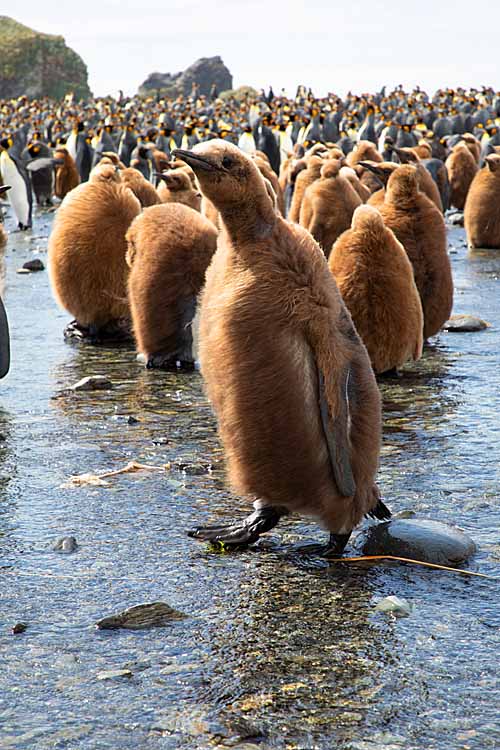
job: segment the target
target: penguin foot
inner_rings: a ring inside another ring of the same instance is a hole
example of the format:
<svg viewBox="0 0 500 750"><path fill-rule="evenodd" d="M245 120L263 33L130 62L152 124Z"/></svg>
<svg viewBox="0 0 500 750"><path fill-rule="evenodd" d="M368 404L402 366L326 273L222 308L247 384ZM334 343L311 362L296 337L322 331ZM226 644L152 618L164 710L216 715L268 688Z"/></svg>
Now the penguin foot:
<svg viewBox="0 0 500 750"><path fill-rule="evenodd" d="M309 556L316 556L328 558L340 558L342 555L351 535L351 532L344 534L340 534L330 533L330 537L328 543L325 545L311 544L305 545L299 548L299 553Z"/></svg>
<svg viewBox="0 0 500 750"><path fill-rule="evenodd" d="M20 222L19 221L18 226L16 232L26 231L30 229L31 229L31 226L30 225L26 225Z"/></svg>
<svg viewBox="0 0 500 750"><path fill-rule="evenodd" d="M74 320L65 327L64 332L64 339L71 341L77 341L94 345L101 345L129 343L133 340L130 328L130 321L123 319L112 321L101 327L94 325L85 326Z"/></svg>
<svg viewBox="0 0 500 750"><path fill-rule="evenodd" d="M244 547L257 541L260 535L270 530L276 526L282 516L286 514L286 510L278 507L266 506L255 511L239 523L225 526L201 527L188 531L188 536L203 541L235 547Z"/></svg>
<svg viewBox="0 0 500 750"><path fill-rule="evenodd" d="M381 373L377 373L377 377L382 379L389 378L393 378L397 379L401 378L401 374L399 372L396 367L395 367Z"/></svg>

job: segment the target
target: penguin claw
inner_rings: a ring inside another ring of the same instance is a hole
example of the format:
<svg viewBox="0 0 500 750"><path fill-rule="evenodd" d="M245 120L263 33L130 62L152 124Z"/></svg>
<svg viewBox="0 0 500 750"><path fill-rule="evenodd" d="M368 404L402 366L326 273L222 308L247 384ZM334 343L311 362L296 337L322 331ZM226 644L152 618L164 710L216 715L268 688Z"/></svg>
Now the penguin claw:
<svg viewBox="0 0 500 750"><path fill-rule="evenodd" d="M261 534L272 529L286 512L285 509L267 506L256 510L240 523L224 526L198 527L187 532L188 536L203 541L235 547L243 547L256 542Z"/></svg>
<svg viewBox="0 0 500 750"><path fill-rule="evenodd" d="M317 544L309 544L299 547L299 553L303 555L310 556L328 558L341 558L351 535L350 532L346 534L337 534L331 533L330 538L328 543L323 545Z"/></svg>

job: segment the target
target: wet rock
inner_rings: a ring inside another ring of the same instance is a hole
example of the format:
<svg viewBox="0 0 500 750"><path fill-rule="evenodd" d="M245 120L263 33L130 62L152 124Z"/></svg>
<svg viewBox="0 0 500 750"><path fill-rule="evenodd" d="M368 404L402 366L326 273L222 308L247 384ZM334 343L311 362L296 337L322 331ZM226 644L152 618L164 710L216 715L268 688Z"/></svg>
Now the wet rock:
<svg viewBox="0 0 500 750"><path fill-rule="evenodd" d="M59 539L55 544L52 549L55 551L62 553L67 554L73 553L78 547L78 545L75 536L69 536Z"/></svg>
<svg viewBox="0 0 500 750"><path fill-rule="evenodd" d="M42 261L39 258L28 261L23 264L23 269L27 269L28 271L33 272L44 271L45 267Z"/></svg>
<svg viewBox="0 0 500 750"><path fill-rule="evenodd" d="M410 615L413 608L412 604L405 599L392 595L383 599L376 605L375 610L385 613L389 613L397 617L405 617Z"/></svg>
<svg viewBox="0 0 500 750"><path fill-rule="evenodd" d="M31 271L23 267L24 268L17 269L16 272L18 274L28 274L28 276L31 272Z"/></svg>
<svg viewBox="0 0 500 750"><path fill-rule="evenodd" d="M127 420L127 424L132 425L134 425L139 424L139 420L136 417L132 416L128 416Z"/></svg>
<svg viewBox="0 0 500 750"><path fill-rule="evenodd" d="M125 677L130 679L133 675L132 671L128 669L120 669L118 670L112 670L102 671L97 674L97 679L102 681L103 680L111 680Z"/></svg>
<svg viewBox="0 0 500 750"><path fill-rule="evenodd" d="M462 531L456 527L428 519L403 519L399 518L386 522L373 525L359 535L356 541L356 546L363 555L389 555L403 557L448 566L458 566L468 559L476 550L476 546L472 539Z"/></svg>
<svg viewBox="0 0 500 750"><path fill-rule="evenodd" d="M89 376L83 378L71 387L71 390L76 391L81 391L104 390L113 388L113 384L107 377L100 375L95 375Z"/></svg>
<svg viewBox="0 0 500 750"><path fill-rule="evenodd" d="M464 216L463 212L456 212L452 214L451 214L447 217L447 221L450 225L463 227L464 225Z"/></svg>
<svg viewBox="0 0 500 750"><path fill-rule="evenodd" d="M483 330L491 326L490 324L483 320L475 316L464 314L460 315L453 315L443 326L443 330L451 332L474 332Z"/></svg>
<svg viewBox="0 0 500 750"><path fill-rule="evenodd" d="M194 476L198 476L207 474L211 472L211 464L198 462L199 463L193 463L181 461L175 462L175 467L183 472L188 475Z"/></svg>
<svg viewBox="0 0 500 750"><path fill-rule="evenodd" d="M20 634L25 632L28 626L27 623L21 622L15 624L12 628L12 633L15 634Z"/></svg>
<svg viewBox="0 0 500 750"><path fill-rule="evenodd" d="M134 630L145 629L152 627L165 627L172 621L183 619L188 616L162 602L155 602L148 604L143 604L132 607L117 614L106 617L98 621L95 626L99 629L117 629L121 628Z"/></svg>

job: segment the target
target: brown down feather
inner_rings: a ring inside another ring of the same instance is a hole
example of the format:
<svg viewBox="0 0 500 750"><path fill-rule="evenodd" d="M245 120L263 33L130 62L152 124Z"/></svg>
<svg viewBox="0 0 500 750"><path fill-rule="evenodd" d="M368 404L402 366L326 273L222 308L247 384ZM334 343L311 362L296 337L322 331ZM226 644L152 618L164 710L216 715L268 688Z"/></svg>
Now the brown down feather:
<svg viewBox="0 0 500 750"><path fill-rule="evenodd" d="M476 248L500 248L500 155L496 154L487 155L485 160L486 164L481 170L477 172L470 186L464 209L464 225L469 246Z"/></svg>

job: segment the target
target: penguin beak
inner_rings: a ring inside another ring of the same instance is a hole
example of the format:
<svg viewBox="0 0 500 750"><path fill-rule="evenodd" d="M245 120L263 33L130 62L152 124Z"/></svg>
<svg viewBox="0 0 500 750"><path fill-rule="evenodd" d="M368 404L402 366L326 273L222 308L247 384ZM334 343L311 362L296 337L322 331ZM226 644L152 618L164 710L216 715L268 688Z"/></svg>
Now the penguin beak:
<svg viewBox="0 0 500 750"><path fill-rule="evenodd" d="M8 191L12 187L9 185L0 185L0 195L3 194Z"/></svg>
<svg viewBox="0 0 500 750"><path fill-rule="evenodd" d="M181 149L176 149L172 151L172 155L174 158L178 158L192 167L195 173L197 169L204 171L214 171L220 169L214 163L194 152Z"/></svg>

